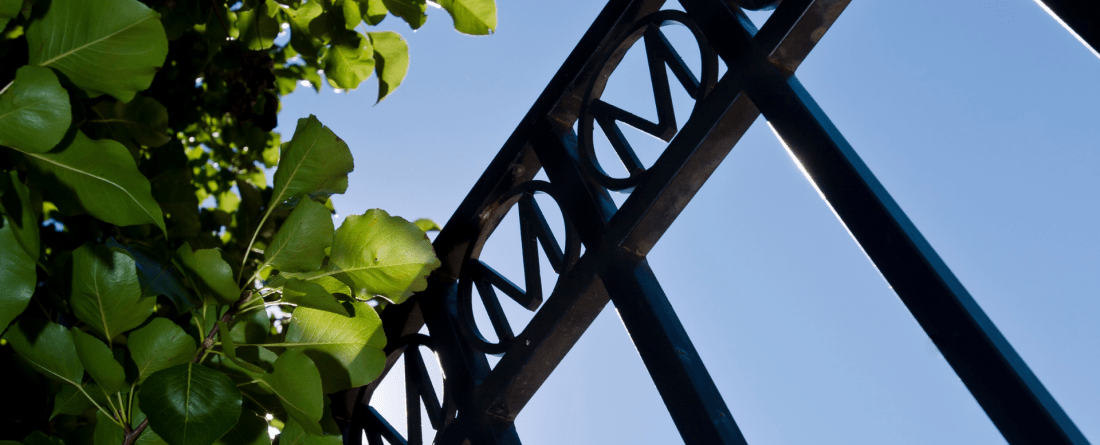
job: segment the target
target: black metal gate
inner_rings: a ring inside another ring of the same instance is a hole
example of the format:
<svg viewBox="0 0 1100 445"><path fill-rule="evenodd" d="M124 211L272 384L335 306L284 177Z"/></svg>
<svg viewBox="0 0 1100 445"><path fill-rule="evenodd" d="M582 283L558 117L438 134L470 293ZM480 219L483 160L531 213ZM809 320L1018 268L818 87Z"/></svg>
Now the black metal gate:
<svg viewBox="0 0 1100 445"><path fill-rule="evenodd" d="M408 437L403 437L368 404L380 381L348 393L335 415L344 422L346 444L361 445L364 431L370 444L421 444L421 401L439 444L517 444L521 442L512 422L608 302L613 302L686 444L744 444L741 433L646 260L646 255L758 116L763 115L1003 435L1012 444L1083 444L1088 443L793 75L795 70L851 0L783 0L760 30L729 0L680 0L684 11L661 10L663 0L611 0L433 243L443 266L432 275L429 287L406 304L389 308L382 314L390 341L387 371L404 355ZM628 49L643 44L659 118L650 122L600 99L605 84ZM513 206L519 213L525 282L522 290L478 258L485 241ZM652 167L643 166L619 128L624 123L669 143ZM689 68L660 30L671 23L688 27L698 44L703 69ZM592 144L596 131L607 137L629 174L616 178L601 169ZM556 238L533 195L548 194L561 209L566 225L564 240ZM501 295L536 313L521 333L513 331L502 308ZM443 394L435 393L419 347L434 350L446 375ZM676 125L670 90L682 87L696 102L687 122ZM475 294L481 297L497 341L484 338L475 323L472 307ZM550 295L541 295L539 244L559 278ZM1095 48L1097 21L1075 17L1067 22ZM1097 8L1050 1L1053 10L1072 8L1096 15ZM632 191L620 208L612 201L608 191ZM780 2L744 0L739 3L752 7ZM730 69L718 77L719 57ZM502 357L490 368L486 354ZM533 180L541 169L550 181Z"/></svg>

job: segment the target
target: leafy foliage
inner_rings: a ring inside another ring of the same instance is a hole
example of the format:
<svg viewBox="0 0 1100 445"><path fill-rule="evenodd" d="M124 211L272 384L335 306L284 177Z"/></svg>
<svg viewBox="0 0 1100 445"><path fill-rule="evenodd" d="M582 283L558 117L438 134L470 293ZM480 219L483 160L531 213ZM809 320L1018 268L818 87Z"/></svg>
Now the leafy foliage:
<svg viewBox="0 0 1100 445"><path fill-rule="evenodd" d="M271 444L268 427L282 428L283 443L340 443L326 394L368 384L384 371L386 341L379 312L425 288L427 275L440 265L424 232L440 228L428 219L411 222L376 209L348 217L336 229L330 195L344 193L354 164L350 147L313 116L300 119L289 142L274 132L281 98L301 85L351 90L377 75L379 102L396 91L409 69L409 47L399 33L367 30L393 14L415 30L425 24L428 3L419 0L0 0L0 223L0 370L29 396L18 412L0 414L0 437L32 445L96 444L149 445ZM497 26L494 0L440 0L439 5L453 17L455 29L466 34L490 34ZM264 170L275 169L271 185ZM277 311L290 317L271 321Z"/></svg>

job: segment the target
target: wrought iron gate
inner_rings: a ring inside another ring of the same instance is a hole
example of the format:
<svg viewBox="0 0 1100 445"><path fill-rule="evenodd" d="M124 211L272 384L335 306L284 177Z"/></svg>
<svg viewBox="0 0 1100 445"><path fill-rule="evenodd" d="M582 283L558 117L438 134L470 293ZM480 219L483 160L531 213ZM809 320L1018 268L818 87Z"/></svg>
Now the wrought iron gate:
<svg viewBox="0 0 1100 445"><path fill-rule="evenodd" d="M408 437L403 437L368 404L380 381L349 392L334 414L342 421L346 445L361 445L364 431L370 444L421 444L421 401L439 444L517 444L521 442L512 422L608 302L613 302L686 444L744 444L744 438L645 259L649 251L758 116L763 115L1003 435L1013 444L1086 444L1085 439L799 83L793 73L851 0L783 0L759 30L728 0L680 0L684 11L661 10L663 0L611 0L433 243L443 266L432 275L428 289L403 305L388 308L383 314L389 344L387 371L404 355ZM604 85L630 47L644 44L658 117L654 123L601 100ZM519 211L525 282L522 290L478 258L485 241L513 206ZM645 168L619 129L624 123L669 143L653 166ZM684 62L660 29L671 24L687 26L697 41L703 67L696 72ZM629 175L615 178L600 167L592 143L597 130L607 137ZM566 222L565 239L556 238L533 195L549 195L560 208ZM689 120L678 127L672 108L671 88L683 88L696 101ZM446 375L443 394L435 393L419 348L434 350ZM512 331L502 306L510 300L536 313L521 333ZM482 298L496 341L483 338L471 311L475 294ZM559 278L550 295L542 295L539 244ZM620 208L612 201L608 191L632 191ZM491 369L486 354L502 357ZM718 58L729 67L719 78ZM777 2L742 0L750 6ZM542 169L549 181L532 179ZM1095 33L1079 31L1091 43ZM425 324L430 335L419 334Z"/></svg>

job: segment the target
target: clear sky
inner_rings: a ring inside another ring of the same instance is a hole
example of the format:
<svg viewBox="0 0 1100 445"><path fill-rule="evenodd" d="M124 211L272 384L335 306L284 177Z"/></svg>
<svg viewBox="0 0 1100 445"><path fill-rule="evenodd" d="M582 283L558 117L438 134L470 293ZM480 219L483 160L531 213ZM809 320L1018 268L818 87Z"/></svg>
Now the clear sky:
<svg viewBox="0 0 1100 445"><path fill-rule="evenodd" d="M853 1L797 72L798 78L1089 440L1100 444L1100 161L1100 61L1031 0L902 2ZM750 444L993 444L1005 442L881 276L797 168L762 119L756 123L649 255L648 259ZM399 31L409 40L412 58L408 77L398 91L376 107L374 80L348 95L302 88L284 100L279 129L288 139L297 118L315 114L350 145L357 161L347 194L334 199L341 217L378 207L410 219L428 216L444 224L603 6L597 1L526 2L499 0L499 30L489 38L458 35L443 10L430 10L427 25L415 33L393 16L380 26ZM678 443L680 437L615 311L609 305L521 414L515 424L524 444ZM655 116L639 44L611 78L605 100L643 116ZM520 284L519 241L514 214L491 239L481 258ZM383 390L374 404L403 432L403 393ZM666 29L688 61L697 61L684 30ZM518 307L508 310L516 331L531 316ZM650 142L639 156L652 163L663 146ZM684 122L692 102L678 98L678 122Z"/></svg>

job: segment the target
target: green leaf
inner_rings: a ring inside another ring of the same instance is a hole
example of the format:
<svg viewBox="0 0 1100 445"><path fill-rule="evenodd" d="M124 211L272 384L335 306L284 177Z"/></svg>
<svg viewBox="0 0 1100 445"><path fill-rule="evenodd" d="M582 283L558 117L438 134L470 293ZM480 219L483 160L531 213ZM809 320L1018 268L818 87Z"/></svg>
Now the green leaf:
<svg viewBox="0 0 1100 445"><path fill-rule="evenodd" d="M374 309L364 303L354 302L352 306L354 316L348 317L325 311L303 307L297 308L288 327L284 343L274 343L267 346L284 346L290 349L300 349L310 357L321 372L323 390L326 394L367 384L379 376L385 366L385 355L383 351L386 341L380 319Z"/></svg>
<svg viewBox="0 0 1100 445"><path fill-rule="evenodd" d="M274 365L274 371L263 376L260 384L266 386L277 396L291 418L295 419L307 430L318 435L323 434L319 422L324 411L321 377L317 367L311 359L301 350L290 349L279 356Z"/></svg>
<svg viewBox="0 0 1100 445"><path fill-rule="evenodd" d="M375 66L372 47L369 39L357 32L346 31L326 49L322 58L325 75L331 85L347 90L353 90L358 87L361 82L369 78Z"/></svg>
<svg viewBox="0 0 1100 445"><path fill-rule="evenodd" d="M280 30L281 25L275 17L280 9L278 5L269 0L259 2L253 9L238 11L237 16L238 18L236 24L240 31L240 39L250 50L261 50L271 47Z"/></svg>
<svg viewBox="0 0 1100 445"><path fill-rule="evenodd" d="M32 297L36 284L36 261L21 245L15 230L16 226L10 217L4 216L0 221L3 225L0 229L0 286L4 291L0 298L0 332L3 332L14 319L24 311Z"/></svg>
<svg viewBox="0 0 1100 445"><path fill-rule="evenodd" d="M3 337L21 357L37 371L51 379L79 386L84 373L84 369L77 355L70 331L58 324L39 319L29 318L22 318L7 331Z"/></svg>
<svg viewBox="0 0 1100 445"><path fill-rule="evenodd" d="M0 0L0 31L2 31L8 22L19 14L23 1L21 0Z"/></svg>
<svg viewBox="0 0 1100 445"><path fill-rule="evenodd" d="M49 418L51 420L59 414L74 415L80 415L93 406L91 401L76 385L62 385L60 391L55 395L53 409ZM85 384L85 388L89 385Z"/></svg>
<svg viewBox="0 0 1100 445"><path fill-rule="evenodd" d="M175 268L170 265L154 260L136 248L118 243L112 238L108 238L106 245L110 248L123 250L129 253L134 260L137 269L139 282L143 297L165 295L176 307L181 312L187 311L194 305L191 301L192 296L184 286Z"/></svg>
<svg viewBox="0 0 1100 445"><path fill-rule="evenodd" d="M157 13L135 0L52 0L49 8L41 20L28 26L29 64L55 68L67 76L74 84L83 89L92 97L108 94L124 102L130 101L136 93L149 87L156 72L164 62L168 49L166 34Z"/></svg>
<svg viewBox="0 0 1100 445"><path fill-rule="evenodd" d="M219 249L201 249L194 252L186 243L177 250L176 258L179 259L181 268L196 290L220 304L232 304L240 298L240 290L234 281L232 268L222 257Z"/></svg>
<svg viewBox="0 0 1100 445"><path fill-rule="evenodd" d="M426 218L421 218L413 222L419 229L425 232L434 231L440 231L441 227L434 221L430 219Z"/></svg>
<svg viewBox="0 0 1100 445"><path fill-rule="evenodd" d="M225 323L220 320L216 322L219 327L218 335L221 342L222 349L227 357L237 365L247 371L258 374L263 374L266 370L238 358L236 352L236 343L233 338L231 330L227 327Z"/></svg>
<svg viewBox="0 0 1100 445"><path fill-rule="evenodd" d="M31 200L29 188L19 180L19 173L13 170L7 174L0 174L0 212L7 216L12 224L11 228L19 243L32 259L38 259L40 252L39 225L37 216Z"/></svg>
<svg viewBox="0 0 1100 445"><path fill-rule="evenodd" d="M346 316L350 316L345 307L329 292L320 284L290 277L283 288L281 302L327 311Z"/></svg>
<svg viewBox="0 0 1100 445"><path fill-rule="evenodd" d="M242 413L235 426L218 440L215 444L226 445L271 445L271 439L268 432L268 424L266 419L254 413L246 411Z"/></svg>
<svg viewBox="0 0 1100 445"><path fill-rule="evenodd" d="M72 142L60 152L56 150L49 153L27 153L28 160L43 174L54 179L63 186L64 195L55 197L77 201L76 205L80 206L93 216L109 223L122 226L151 223L165 231L163 216L159 206L152 196L149 182L138 170L135 162L126 148L117 142L110 140L92 141L83 132L77 131Z"/></svg>
<svg viewBox="0 0 1100 445"><path fill-rule="evenodd" d="M124 438L125 433L120 425L114 422L111 417L101 411L96 410L96 424L94 430L94 445L118 445L122 443Z"/></svg>
<svg viewBox="0 0 1100 445"><path fill-rule="evenodd" d="M497 12L494 0L440 0L439 4L450 13L454 21L455 29L463 33L475 35L487 35L493 33L497 25Z"/></svg>
<svg viewBox="0 0 1100 445"><path fill-rule="evenodd" d="M139 373L139 384L155 372L172 367L190 362L197 351L195 340L191 337L180 327L166 318L154 318L149 324L129 334L127 346Z"/></svg>
<svg viewBox="0 0 1100 445"><path fill-rule="evenodd" d="M361 20L359 5L356 0L337 0L335 7L336 6L340 8L343 16L344 23L344 27L349 30L354 30Z"/></svg>
<svg viewBox="0 0 1100 445"><path fill-rule="evenodd" d="M73 252L73 271L71 304L76 317L100 334L109 342L117 336L142 324L152 313L156 302L155 298L141 298L141 290L133 258L123 251L112 250L102 245L85 244Z"/></svg>
<svg viewBox="0 0 1100 445"><path fill-rule="evenodd" d="M280 158L279 166L274 175L274 187L272 197L268 207L273 208L278 204L302 194L318 197L344 193L347 188L348 175L354 167L351 153L346 143L334 134L328 127L324 127L315 116L311 115L307 118L299 119L292 141L284 145Z"/></svg>
<svg viewBox="0 0 1100 445"><path fill-rule="evenodd" d="M347 217L335 234L331 254L330 265L340 272L337 276L351 286L356 295L369 297L380 295L395 303L401 303L415 292L424 290L427 285L426 276L441 264L437 258L427 237L418 227L399 217L390 216L383 210L373 209L360 216L354 215Z"/></svg>
<svg viewBox="0 0 1100 445"><path fill-rule="evenodd" d="M381 0L390 13L401 18L407 22L413 30L420 28L425 22L427 18L426 11L427 5L425 0Z"/></svg>
<svg viewBox="0 0 1100 445"><path fill-rule="evenodd" d="M0 145L6 145L26 152L41 153L49 151L62 140L71 122L71 113L68 93L60 84L55 74L48 68L32 66L23 66L17 70L15 79L0 95Z"/></svg>
<svg viewBox="0 0 1100 445"><path fill-rule="evenodd" d="M270 265L281 271L302 272L320 269L327 249L331 246L334 230L331 213L324 205L305 198L293 210L272 239L268 247L264 252L266 265Z"/></svg>
<svg viewBox="0 0 1100 445"><path fill-rule="evenodd" d="M113 394L121 391L126 388L125 373L122 366L114 357L110 349L102 342L93 336L74 328L71 331L78 356L86 371L107 394Z"/></svg>
<svg viewBox="0 0 1100 445"><path fill-rule="evenodd" d="M330 434L322 436L309 433L297 422L292 418L288 420L279 437L279 445L341 445L343 442L341 435Z"/></svg>
<svg viewBox="0 0 1100 445"><path fill-rule="evenodd" d="M136 95L130 102L101 102L92 107L93 116L89 116L89 123L103 127L103 135L131 147L143 146L152 147L159 147L172 140L169 134L168 111L162 104L151 98Z"/></svg>
<svg viewBox="0 0 1100 445"><path fill-rule="evenodd" d="M371 26L379 25L386 16L388 11L382 0L358 0L362 19Z"/></svg>
<svg viewBox="0 0 1100 445"><path fill-rule="evenodd" d="M407 42L397 33L390 31L368 33L374 50L375 69L378 76L379 86L378 102L380 102L400 85L407 72L409 61Z"/></svg>
<svg viewBox="0 0 1100 445"><path fill-rule="evenodd" d="M162 439L159 435L150 428L146 428L143 433L139 436L135 442L135 445L167 445L167 442ZM142 421L146 420L146 416L142 410L140 405L139 400L135 399L131 411L131 429L136 428Z"/></svg>
<svg viewBox="0 0 1100 445"><path fill-rule="evenodd" d="M241 413L242 395L231 379L222 373L198 364L188 363L159 371L148 378L141 387L138 396L150 426L158 435L171 445L210 445L227 432L236 424Z"/></svg>
<svg viewBox="0 0 1100 445"><path fill-rule="evenodd" d="M34 431L23 439L23 445L65 445L62 439L58 438L59 437L48 436L44 433L40 431Z"/></svg>

